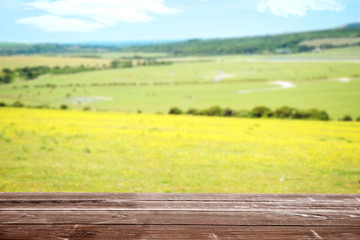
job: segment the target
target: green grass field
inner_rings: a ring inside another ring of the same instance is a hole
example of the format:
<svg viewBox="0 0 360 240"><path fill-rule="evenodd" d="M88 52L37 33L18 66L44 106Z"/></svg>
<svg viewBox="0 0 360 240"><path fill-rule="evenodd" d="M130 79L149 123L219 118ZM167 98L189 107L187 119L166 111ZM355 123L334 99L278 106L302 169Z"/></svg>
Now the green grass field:
<svg viewBox="0 0 360 240"><path fill-rule="evenodd" d="M146 52L101 52L103 53L95 52L90 52L86 53L79 53L61 54L61 56L68 57L78 57L87 56L91 57L92 56L96 56L97 58L110 59L130 58L164 58L169 56L169 54L167 53L162 53L154 52L156 53Z"/></svg>
<svg viewBox="0 0 360 240"><path fill-rule="evenodd" d="M176 57L166 57L162 59L176 62L199 61L229 61L229 60L238 62L271 61L279 62L280 61L286 61L315 62L339 62L360 61L360 46L354 46L352 47L326 49L319 52L308 52L295 54L267 55L240 55L218 56L198 56Z"/></svg>
<svg viewBox="0 0 360 240"><path fill-rule="evenodd" d="M52 67L57 66L78 66L82 65L87 66L94 66L92 67L98 66L100 67L104 65L109 65L111 61L107 59L88 58L72 57L61 57L53 56L55 57L33 56L12 56L8 57L0 56L0 71L5 68L14 69L19 67L44 66L48 66Z"/></svg>
<svg viewBox="0 0 360 240"><path fill-rule="evenodd" d="M356 44L360 43L360 39L359 37L355 37L353 38L326 38L309 40L301 42L300 45L305 45L309 46L320 47L323 45L331 44L331 45L335 46L339 46Z"/></svg>
<svg viewBox="0 0 360 240"><path fill-rule="evenodd" d="M134 114L77 112L73 111L0 108L0 162L0 191L9 191L22 192L26 191L89 192L214 192L249 193L360 193L359 183L360 177L360 123L355 123L283 120L265 119L236 119L228 118Z"/></svg>
<svg viewBox="0 0 360 240"><path fill-rule="evenodd" d="M327 110L330 115L333 119L349 114L355 117L360 116L360 100L359 96L360 88L360 80L344 83L333 80L319 80L317 81L302 81L298 82L297 88L289 89L282 89L275 91L256 92L245 94L238 94L237 91L247 89L260 89L270 87L267 82L222 83L216 84L202 84L151 86L123 86L83 87L60 87L55 89L45 88L28 88L14 89L10 87L2 89L0 98L11 103L18 99L25 103L33 105L46 104L57 107L61 104L67 104L74 108L82 109L83 107L88 106L99 109L106 109L127 112L135 112L139 110L146 112L158 112L167 113L170 108L176 106L186 110L190 108L206 108L210 106L217 105L224 107L229 107L239 110L244 109L251 110L254 106L265 105L272 108L276 108L287 105L296 107L300 109L317 108ZM80 97L85 99L80 105L77 99ZM100 96L106 98L98 100L91 98Z"/></svg>
<svg viewBox="0 0 360 240"><path fill-rule="evenodd" d="M263 105L276 108L287 105L302 109L315 108L326 110L334 120L348 113L354 117L360 116L360 63L356 61L279 61L267 60L245 61L244 57L236 56L210 58L206 61L194 61L176 62L171 65L159 66L136 67L127 69L118 69L104 70L67 75L45 75L35 80L29 81L17 81L12 84L0 86L0 100L9 103L19 100L30 105L47 104L53 107L57 107L61 104L67 104L74 108L82 109L86 105L94 108L130 112L140 111L153 113L158 112L166 113L172 107L179 107L185 110L192 108L204 108L216 105L238 109L251 109L256 106ZM295 84L295 88L270 90L279 87L270 83L279 80ZM49 84L56 85L56 88L42 87ZM220 76L221 80L217 82L212 81ZM249 93L238 93L247 89ZM342 82L338 79L344 79L350 82ZM126 84L135 84L131 86L122 86Z"/></svg>
<svg viewBox="0 0 360 240"><path fill-rule="evenodd" d="M207 108L214 105L241 110L263 105L274 109L285 105L303 109L316 108L327 111L334 121L348 113L353 117L360 117L360 47L333 49L323 52L292 55L252 56L219 56L171 58L162 54L157 56L161 60L173 60L173 65L152 66L102 70L64 75L43 75L36 79L28 81L17 79L12 83L0 85L0 102L12 103L18 100L31 106L46 104L57 109L62 104L68 104L71 110L64 111L44 109L40 110L21 108L0 108L0 191L115 192L214 192L249 193L360 193L360 122L355 122L228 118L162 115L153 113L167 113L171 107L179 107L184 110L191 108ZM112 58L132 56L114 54L105 59L73 58L36 56L32 57L0 57L0 69L44 65L88 65L109 64ZM97 111L91 112L78 111L88 106ZM133 114L141 110L144 114Z"/></svg>

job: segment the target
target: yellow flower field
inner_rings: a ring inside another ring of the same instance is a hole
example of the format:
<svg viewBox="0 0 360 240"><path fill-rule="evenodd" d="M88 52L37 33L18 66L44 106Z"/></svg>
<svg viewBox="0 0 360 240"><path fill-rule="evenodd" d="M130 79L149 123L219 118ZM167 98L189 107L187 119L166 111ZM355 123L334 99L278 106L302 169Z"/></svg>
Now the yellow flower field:
<svg viewBox="0 0 360 240"><path fill-rule="evenodd" d="M244 193L360 193L360 123L305 121L265 119L248 119L183 116L122 114L118 113L100 113L52 110L40 110L1 108L0 113L0 191L112 192L221 192Z"/></svg>

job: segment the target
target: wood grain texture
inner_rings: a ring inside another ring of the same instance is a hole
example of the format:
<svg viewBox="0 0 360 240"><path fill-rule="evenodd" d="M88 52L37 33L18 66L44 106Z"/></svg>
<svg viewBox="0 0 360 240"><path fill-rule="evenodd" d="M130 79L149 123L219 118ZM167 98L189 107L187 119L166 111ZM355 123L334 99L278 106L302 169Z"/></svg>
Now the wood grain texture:
<svg viewBox="0 0 360 240"><path fill-rule="evenodd" d="M161 194L84 193L0 193L0 239L360 239L360 195L302 194Z"/></svg>
<svg viewBox="0 0 360 240"><path fill-rule="evenodd" d="M49 225L45 226L27 225L24 226L0 225L0 239L22 239L42 240L47 239L62 240L66 239L77 240L100 239L104 240L111 239L343 239L350 239L359 240L359 229L356 227L345 227L341 228L327 227L273 227L261 226L257 227L237 226L191 226L173 225L169 226L155 225L129 225L97 226L79 225L69 226Z"/></svg>

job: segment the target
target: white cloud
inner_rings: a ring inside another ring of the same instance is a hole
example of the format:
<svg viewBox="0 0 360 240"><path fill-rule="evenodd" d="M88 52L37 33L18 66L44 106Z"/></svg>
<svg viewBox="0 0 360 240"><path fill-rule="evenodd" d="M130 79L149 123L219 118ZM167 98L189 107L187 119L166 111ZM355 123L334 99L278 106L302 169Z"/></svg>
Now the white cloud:
<svg viewBox="0 0 360 240"><path fill-rule="evenodd" d="M266 12L264 11L269 10L274 14L279 16L286 17L293 15L301 16L305 16L309 10L328 11L342 11L345 7L344 5L336 0L265 0L258 4L257 8L259 12Z"/></svg>
<svg viewBox="0 0 360 240"><path fill-rule="evenodd" d="M153 19L152 15L159 14L174 14L181 11L177 9L166 7L164 0L58 0L54 1L42 0L27 3L26 6L36 10L41 10L47 12L47 15L21 19L16 22L20 23L32 25L48 31L89 31L100 28L113 26L120 22L134 23L141 22L147 22ZM58 30L51 29L55 26L58 26Z"/></svg>
<svg viewBox="0 0 360 240"><path fill-rule="evenodd" d="M17 21L17 23L25 24L37 27L41 29L45 30L49 32L87 32L92 31L99 28L103 28L107 26L100 23L81 20L73 18L64 18L56 16L50 15L45 15L41 16L24 18Z"/></svg>

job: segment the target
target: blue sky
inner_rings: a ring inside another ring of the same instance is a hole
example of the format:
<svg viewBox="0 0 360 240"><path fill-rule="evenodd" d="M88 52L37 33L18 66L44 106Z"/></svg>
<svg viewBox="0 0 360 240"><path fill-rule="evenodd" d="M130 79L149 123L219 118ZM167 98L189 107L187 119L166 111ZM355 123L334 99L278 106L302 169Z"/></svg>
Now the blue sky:
<svg viewBox="0 0 360 240"><path fill-rule="evenodd" d="M0 42L60 42L124 41L167 40L174 40L198 38L220 38L249 36L313 30L330 28L354 22L360 22L360 0L355 0L0 0Z"/></svg>

